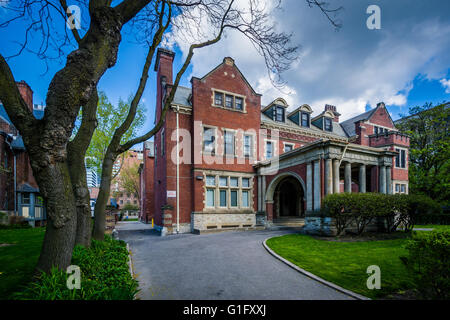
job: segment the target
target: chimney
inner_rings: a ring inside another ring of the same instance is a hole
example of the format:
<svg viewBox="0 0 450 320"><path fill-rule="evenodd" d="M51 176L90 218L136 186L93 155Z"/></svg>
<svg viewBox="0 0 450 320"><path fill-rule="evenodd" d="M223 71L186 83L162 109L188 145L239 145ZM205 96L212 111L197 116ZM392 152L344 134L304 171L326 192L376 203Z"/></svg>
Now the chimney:
<svg viewBox="0 0 450 320"><path fill-rule="evenodd" d="M155 64L155 70L157 73L157 88L156 115L155 122L159 121L160 116L163 105L162 104L164 96L166 92L166 85L173 85L173 62L175 55L175 53L166 49L158 48L157 53Z"/></svg>
<svg viewBox="0 0 450 320"><path fill-rule="evenodd" d="M28 84L23 80L19 81L21 82L16 82L17 85L20 93L22 97L28 106L31 111L33 111L33 92Z"/></svg>
<svg viewBox="0 0 450 320"><path fill-rule="evenodd" d="M340 113L337 112L337 110L336 106L331 105L327 104L325 106L325 111L329 111L333 113L334 116L333 121L339 123L339 119Z"/></svg>

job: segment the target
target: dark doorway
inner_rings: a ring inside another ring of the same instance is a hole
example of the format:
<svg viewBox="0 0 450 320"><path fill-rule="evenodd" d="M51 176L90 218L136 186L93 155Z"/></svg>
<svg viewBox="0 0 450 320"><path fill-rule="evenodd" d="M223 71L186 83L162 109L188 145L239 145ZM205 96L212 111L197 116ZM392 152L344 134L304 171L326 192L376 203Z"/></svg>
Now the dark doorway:
<svg viewBox="0 0 450 320"><path fill-rule="evenodd" d="M275 192L275 201L276 213L278 218L285 217L304 217L304 194L303 189L301 185L298 180L292 177L288 177L279 182Z"/></svg>

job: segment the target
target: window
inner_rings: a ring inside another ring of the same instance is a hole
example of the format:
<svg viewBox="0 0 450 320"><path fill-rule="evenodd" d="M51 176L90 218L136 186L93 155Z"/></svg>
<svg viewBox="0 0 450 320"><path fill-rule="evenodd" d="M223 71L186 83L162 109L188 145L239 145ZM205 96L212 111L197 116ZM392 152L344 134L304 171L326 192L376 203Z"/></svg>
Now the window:
<svg viewBox="0 0 450 320"><path fill-rule="evenodd" d="M249 192L247 191L242 191L242 207L249 207Z"/></svg>
<svg viewBox="0 0 450 320"><path fill-rule="evenodd" d="M227 190L220 190L220 207L227 207Z"/></svg>
<svg viewBox="0 0 450 320"><path fill-rule="evenodd" d="M213 189L207 189L206 194L206 206L209 207L214 207L215 205L215 190Z"/></svg>
<svg viewBox="0 0 450 320"><path fill-rule="evenodd" d="M399 193L400 189L400 185L399 184L395 184L395 192L398 193Z"/></svg>
<svg viewBox="0 0 450 320"><path fill-rule="evenodd" d="M228 109L232 109L240 111L243 111L244 107L244 97L222 92L214 91L214 105L220 107L224 107Z"/></svg>
<svg viewBox="0 0 450 320"><path fill-rule="evenodd" d="M304 127L310 127L309 120L310 115L308 113L302 112L301 115L301 125Z"/></svg>
<svg viewBox="0 0 450 320"><path fill-rule="evenodd" d="M236 207L238 206L238 202L237 200L238 196L236 195L238 195L238 191L236 190L231 190L230 195L230 206L232 207Z"/></svg>
<svg viewBox="0 0 450 320"><path fill-rule="evenodd" d="M271 141L267 141L266 144L266 159L271 159L273 156L273 143Z"/></svg>
<svg viewBox="0 0 450 320"><path fill-rule="evenodd" d="M243 99L239 97L235 97L235 108L238 110L243 110Z"/></svg>
<svg viewBox="0 0 450 320"><path fill-rule="evenodd" d="M283 107L275 107L275 120L279 122L284 122L284 111L285 111Z"/></svg>
<svg viewBox="0 0 450 320"><path fill-rule="evenodd" d="M244 135L244 148L243 146L244 157L250 157L252 153L251 151L252 149L252 136L250 135Z"/></svg>
<svg viewBox="0 0 450 320"><path fill-rule="evenodd" d="M219 186L222 187L227 187L228 185L228 177L220 177L219 180Z"/></svg>
<svg viewBox="0 0 450 320"><path fill-rule="evenodd" d="M31 202L30 193L23 193L22 196L22 204L30 204Z"/></svg>
<svg viewBox="0 0 450 320"><path fill-rule="evenodd" d="M219 106L223 106L223 93L215 92L215 105Z"/></svg>
<svg viewBox="0 0 450 320"><path fill-rule="evenodd" d="M284 147L284 152L288 152L292 150L293 150L294 145L290 144L285 144Z"/></svg>
<svg viewBox="0 0 450 320"><path fill-rule="evenodd" d="M400 149L395 149L398 153L395 159L395 166L398 168L406 168L406 150Z"/></svg>
<svg viewBox="0 0 450 320"><path fill-rule="evenodd" d="M209 186L215 186L216 184L215 176L206 176L206 185Z"/></svg>
<svg viewBox="0 0 450 320"><path fill-rule="evenodd" d="M205 198L206 207L210 208L223 209L249 208L251 204L251 195L252 193L250 177L224 176L219 176L217 180L212 176L206 176L206 200ZM214 197L217 196L217 199Z"/></svg>
<svg viewBox="0 0 450 320"><path fill-rule="evenodd" d="M120 204L123 204L123 200L120 200Z"/></svg>
<svg viewBox="0 0 450 320"><path fill-rule="evenodd" d="M374 128L374 134L378 135L379 133L379 129L376 125Z"/></svg>
<svg viewBox="0 0 450 320"><path fill-rule="evenodd" d="M233 108L233 103L234 97L231 95L226 95L225 102L225 106L228 108Z"/></svg>
<svg viewBox="0 0 450 320"><path fill-rule="evenodd" d="M235 140L234 133L229 131L225 131L224 139L225 141L225 155L235 155L235 149L234 142Z"/></svg>
<svg viewBox="0 0 450 320"><path fill-rule="evenodd" d="M403 184L401 186L401 193L405 193L406 191L406 186L407 185Z"/></svg>
<svg viewBox="0 0 450 320"><path fill-rule="evenodd" d="M330 118L326 118L324 119L325 123L325 130L331 132L332 132L332 120Z"/></svg>
<svg viewBox="0 0 450 320"><path fill-rule="evenodd" d="M207 153L214 154L215 152L215 129L205 127L203 131L203 151Z"/></svg>
<svg viewBox="0 0 450 320"><path fill-rule="evenodd" d="M164 156L165 154L165 133L164 128L161 133L161 155Z"/></svg>

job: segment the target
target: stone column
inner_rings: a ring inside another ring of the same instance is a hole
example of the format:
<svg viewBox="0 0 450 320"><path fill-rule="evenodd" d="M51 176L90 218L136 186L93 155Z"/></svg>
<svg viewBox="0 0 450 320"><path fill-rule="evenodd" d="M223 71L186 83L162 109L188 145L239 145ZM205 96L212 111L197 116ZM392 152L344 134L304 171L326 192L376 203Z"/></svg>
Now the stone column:
<svg viewBox="0 0 450 320"><path fill-rule="evenodd" d="M352 189L351 188L351 163L347 162L345 164L344 184L344 191L348 193L351 193Z"/></svg>
<svg viewBox="0 0 450 320"><path fill-rule="evenodd" d="M359 192L362 193L366 193L366 168L365 164L361 164L359 168Z"/></svg>
<svg viewBox="0 0 450 320"><path fill-rule="evenodd" d="M391 171L391 167L389 166L387 167L386 168L386 189L387 189L386 193L388 194L392 194L393 192L392 186Z"/></svg>
<svg viewBox="0 0 450 320"><path fill-rule="evenodd" d="M325 173L324 171L325 179L325 195L332 194L333 192L333 184L332 169L333 171L332 164L332 159L326 159L325 162Z"/></svg>
<svg viewBox="0 0 450 320"><path fill-rule="evenodd" d="M315 162L314 160L314 211L316 211L320 210L321 204L321 183L320 164L320 160L316 160Z"/></svg>
<svg viewBox="0 0 450 320"><path fill-rule="evenodd" d="M261 180L261 176L257 176L258 190L258 210L259 212L262 211L263 202L262 195L262 191L261 184L262 184Z"/></svg>
<svg viewBox="0 0 450 320"><path fill-rule="evenodd" d="M272 201L267 201L266 204L267 216L267 220L270 224L273 220L273 206L274 202Z"/></svg>
<svg viewBox="0 0 450 320"><path fill-rule="evenodd" d="M312 207L312 165L311 163L307 163L307 176L306 181L307 179L306 186L306 196L307 208L307 212L311 212L313 208Z"/></svg>
<svg viewBox="0 0 450 320"><path fill-rule="evenodd" d="M339 168L339 161L338 159L334 159L333 162L333 193L340 193L340 185Z"/></svg>
<svg viewBox="0 0 450 320"><path fill-rule="evenodd" d="M385 194L386 192L386 167L383 165L379 167L380 172L379 173L379 192Z"/></svg>

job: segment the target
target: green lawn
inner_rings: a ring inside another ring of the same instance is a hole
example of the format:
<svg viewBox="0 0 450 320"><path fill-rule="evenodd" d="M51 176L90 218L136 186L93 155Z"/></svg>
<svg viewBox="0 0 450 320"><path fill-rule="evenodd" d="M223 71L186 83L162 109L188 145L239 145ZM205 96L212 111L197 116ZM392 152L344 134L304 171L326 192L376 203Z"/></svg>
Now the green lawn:
<svg viewBox="0 0 450 320"><path fill-rule="evenodd" d="M30 280L39 256L45 231L45 228L31 228L27 229L0 229L0 299L8 299L9 295L18 289L21 285L25 285ZM9 246L2 246L5 244L13 244Z"/></svg>
<svg viewBox="0 0 450 320"><path fill-rule="evenodd" d="M440 231L449 230L450 232L450 225L415 225L414 228L431 228L435 230Z"/></svg>
<svg viewBox="0 0 450 320"><path fill-rule="evenodd" d="M324 279L342 287L371 298L382 298L394 293L413 288L413 283L399 257L408 255L405 247L406 239L352 242L343 242L319 240L307 235L292 234L274 238L268 240L267 245L278 254L300 267ZM369 290L366 285L368 274L366 273L367 267L373 265L379 265L381 272L381 290Z"/></svg>

